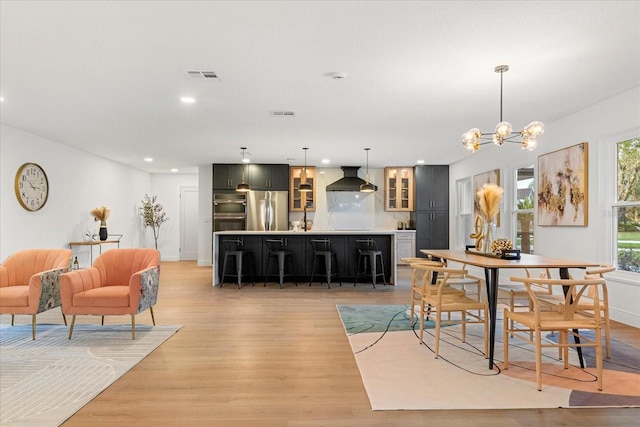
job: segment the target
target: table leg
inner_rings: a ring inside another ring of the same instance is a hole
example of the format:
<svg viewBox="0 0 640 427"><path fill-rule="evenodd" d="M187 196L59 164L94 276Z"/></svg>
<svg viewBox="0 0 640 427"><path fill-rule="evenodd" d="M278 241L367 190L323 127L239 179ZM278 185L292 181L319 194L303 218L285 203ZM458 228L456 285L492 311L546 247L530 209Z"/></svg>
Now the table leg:
<svg viewBox="0 0 640 427"><path fill-rule="evenodd" d="M498 268L485 268L485 279L489 309L489 327L490 331L489 344L489 370L493 369L495 338L496 325L498 284L499 276Z"/></svg>
<svg viewBox="0 0 640 427"><path fill-rule="evenodd" d="M569 276L568 268L560 268L559 271L561 279L570 279L570 274ZM584 368L584 361L582 353L582 349L580 346L576 346L577 353L579 358L580 366L582 368ZM574 328L573 331L576 335L574 335L574 341L576 344L580 344L580 340L577 335L579 330ZM569 286L563 286L564 296L566 296L570 288Z"/></svg>

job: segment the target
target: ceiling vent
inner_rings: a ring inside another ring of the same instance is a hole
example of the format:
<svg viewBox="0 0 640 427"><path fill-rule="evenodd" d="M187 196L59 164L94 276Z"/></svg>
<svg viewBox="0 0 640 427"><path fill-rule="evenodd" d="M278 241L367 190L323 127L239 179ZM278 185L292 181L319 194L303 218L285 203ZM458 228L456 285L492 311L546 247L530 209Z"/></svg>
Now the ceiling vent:
<svg viewBox="0 0 640 427"><path fill-rule="evenodd" d="M214 71L191 70L187 70L186 72L190 79L213 79L220 80L220 78L218 74Z"/></svg>
<svg viewBox="0 0 640 427"><path fill-rule="evenodd" d="M272 111L271 114L274 117L294 117L295 115L296 114L292 111Z"/></svg>

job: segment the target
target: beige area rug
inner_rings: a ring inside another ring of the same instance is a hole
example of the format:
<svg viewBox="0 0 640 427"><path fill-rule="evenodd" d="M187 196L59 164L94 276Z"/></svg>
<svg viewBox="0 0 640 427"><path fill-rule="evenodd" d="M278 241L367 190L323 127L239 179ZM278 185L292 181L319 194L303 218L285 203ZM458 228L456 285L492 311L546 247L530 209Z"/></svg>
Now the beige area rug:
<svg viewBox="0 0 640 427"><path fill-rule="evenodd" d="M640 406L640 353L637 348L613 340L612 358L604 364L604 392L597 392L594 358L585 352L586 368L580 370L576 352L570 354L571 369L565 370L557 360L557 349L548 349L543 358L543 391L537 391L535 379L535 354L533 348L516 339L510 347L509 370L502 370L503 350L501 320L496 331L495 359L496 365L493 370L488 370L488 360L483 357L482 325L467 325L467 343L461 343L459 326L445 327L441 332L440 355L438 359L434 358L433 324L428 324L425 333L425 345L420 345L417 336L418 331L409 320L409 306L395 305L339 305L338 309L373 410L487 409Z"/></svg>
<svg viewBox="0 0 640 427"><path fill-rule="evenodd" d="M133 367L179 330L182 326L158 326L136 325L136 339L132 341L130 325L75 325L72 340L68 340L68 327L63 325L37 324L37 340L31 340L31 324L10 325L3 321L0 325L0 426L58 426Z"/></svg>

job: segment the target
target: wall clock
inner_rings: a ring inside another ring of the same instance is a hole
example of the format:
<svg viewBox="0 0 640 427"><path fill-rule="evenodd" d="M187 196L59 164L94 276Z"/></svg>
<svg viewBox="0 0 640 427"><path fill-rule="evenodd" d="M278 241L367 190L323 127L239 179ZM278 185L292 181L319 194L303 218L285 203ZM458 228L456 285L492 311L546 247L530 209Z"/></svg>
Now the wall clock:
<svg viewBox="0 0 640 427"><path fill-rule="evenodd" d="M29 211L36 211L42 208L45 204L48 198L49 188L48 179L44 170L40 165L33 163L25 163L17 171L15 179L15 193L19 203L25 209Z"/></svg>

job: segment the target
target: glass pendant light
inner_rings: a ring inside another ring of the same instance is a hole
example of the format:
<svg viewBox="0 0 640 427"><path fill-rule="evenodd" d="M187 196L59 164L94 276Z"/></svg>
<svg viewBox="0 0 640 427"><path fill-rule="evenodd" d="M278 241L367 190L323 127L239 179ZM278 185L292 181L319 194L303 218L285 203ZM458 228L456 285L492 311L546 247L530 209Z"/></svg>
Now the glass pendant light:
<svg viewBox="0 0 640 427"><path fill-rule="evenodd" d="M313 188L311 184L307 182L306 163L306 153L308 149L309 148L303 148L305 154L304 167L301 179L301 183L298 188L300 192L312 192Z"/></svg>
<svg viewBox="0 0 640 427"><path fill-rule="evenodd" d="M241 192L248 192L251 190L249 185L245 182L245 168L244 163L246 163L245 158L245 153L246 147L241 147L242 153L242 163L243 161L242 178L241 183L239 183L236 187L236 191Z"/></svg>
<svg viewBox="0 0 640 427"><path fill-rule="evenodd" d="M364 192L369 193L373 192L377 189L376 188L373 184L370 183L370 179L368 165L368 153L370 149L371 148L365 148L366 154L367 152L366 175L365 184L360 185L360 192Z"/></svg>

